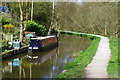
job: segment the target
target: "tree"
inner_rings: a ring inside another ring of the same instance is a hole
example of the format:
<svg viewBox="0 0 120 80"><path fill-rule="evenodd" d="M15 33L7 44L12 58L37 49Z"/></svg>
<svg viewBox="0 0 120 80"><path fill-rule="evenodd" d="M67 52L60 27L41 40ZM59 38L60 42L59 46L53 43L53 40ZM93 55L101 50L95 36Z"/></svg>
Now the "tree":
<svg viewBox="0 0 120 80"><path fill-rule="evenodd" d="M59 29L63 30L67 30L80 32L96 34L112 36L117 36L119 32L118 29L118 3L103 2L89 3L84 3L83 1L82 5L80 5L77 3L72 3L66 2L64 3L57 3L57 5L55 7L55 19L57 23L56 27Z"/></svg>
<svg viewBox="0 0 120 80"><path fill-rule="evenodd" d="M34 15L33 19L34 21L42 25L46 26L48 32L49 27L51 26L52 16L52 3L48 2L34 2L34 9L33 14L34 12L33 17Z"/></svg>
<svg viewBox="0 0 120 80"><path fill-rule="evenodd" d="M32 0L32 4L31 13L31 22L33 19L33 0Z"/></svg>
<svg viewBox="0 0 120 80"><path fill-rule="evenodd" d="M20 42L22 42L23 34L23 15L22 6L20 5L24 5L22 4L24 3L19 1L20 14Z"/></svg>

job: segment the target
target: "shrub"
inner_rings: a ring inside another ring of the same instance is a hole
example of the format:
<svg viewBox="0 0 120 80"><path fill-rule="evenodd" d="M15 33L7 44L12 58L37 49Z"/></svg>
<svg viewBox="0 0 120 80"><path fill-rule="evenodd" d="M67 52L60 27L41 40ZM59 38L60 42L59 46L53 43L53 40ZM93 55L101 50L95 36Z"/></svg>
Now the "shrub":
<svg viewBox="0 0 120 80"><path fill-rule="evenodd" d="M14 28L14 26L10 24L6 24L5 26L4 24L4 28Z"/></svg>
<svg viewBox="0 0 120 80"><path fill-rule="evenodd" d="M10 24L6 24L2 27L4 27L4 32L6 33L10 33L14 32L13 27L14 29L14 26Z"/></svg>
<svg viewBox="0 0 120 80"><path fill-rule="evenodd" d="M34 21L27 20L29 21L25 21L24 24L26 25L25 29L26 31L35 32L37 34L35 35L42 36L40 35L45 35L46 31L46 30L45 26L41 25L40 25Z"/></svg>
<svg viewBox="0 0 120 80"><path fill-rule="evenodd" d="M1 22L2 25L9 24L10 24L11 21L9 21L11 20L4 16L0 18Z"/></svg>
<svg viewBox="0 0 120 80"><path fill-rule="evenodd" d="M19 36L20 33L21 32L16 30L13 34L14 35L13 39L16 40L20 38L20 34Z"/></svg>

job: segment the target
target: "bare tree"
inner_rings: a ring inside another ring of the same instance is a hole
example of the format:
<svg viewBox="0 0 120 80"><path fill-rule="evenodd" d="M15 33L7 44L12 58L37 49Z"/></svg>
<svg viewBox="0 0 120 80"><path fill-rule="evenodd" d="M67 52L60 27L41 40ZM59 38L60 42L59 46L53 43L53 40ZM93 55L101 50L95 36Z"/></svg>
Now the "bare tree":
<svg viewBox="0 0 120 80"><path fill-rule="evenodd" d="M20 0L19 0L19 4L20 14L20 42L22 42L23 34L23 13L22 9L23 1L21 3Z"/></svg>
<svg viewBox="0 0 120 80"><path fill-rule="evenodd" d="M117 29L118 25L118 3L101 2L91 3L93 2L89 3L85 2L87 3L82 3L82 5L80 5L77 3L69 3L65 2L67 3L59 3L57 4L55 9L56 11L56 17L58 13L59 15L57 19L59 25L60 25L62 26L58 29L66 30L82 32L90 33L95 34L105 35L112 36L117 36L119 32L118 31Z"/></svg>
<svg viewBox="0 0 120 80"><path fill-rule="evenodd" d="M32 0L32 4L31 11L31 22L33 19L33 3L34 5L33 1L34 0Z"/></svg>

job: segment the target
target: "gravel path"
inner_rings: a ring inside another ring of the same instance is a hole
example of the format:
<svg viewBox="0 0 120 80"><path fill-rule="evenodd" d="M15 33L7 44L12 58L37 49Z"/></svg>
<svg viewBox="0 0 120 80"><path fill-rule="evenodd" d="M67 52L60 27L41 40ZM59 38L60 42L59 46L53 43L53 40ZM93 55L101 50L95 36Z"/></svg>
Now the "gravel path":
<svg viewBox="0 0 120 80"><path fill-rule="evenodd" d="M109 45L109 39L106 37L101 36L97 35L93 35L96 36L97 36L101 38L97 51L94 57L93 58L93 59L89 65L85 68L85 73L84 78L108 78L107 67L108 63L110 58L111 52Z"/></svg>

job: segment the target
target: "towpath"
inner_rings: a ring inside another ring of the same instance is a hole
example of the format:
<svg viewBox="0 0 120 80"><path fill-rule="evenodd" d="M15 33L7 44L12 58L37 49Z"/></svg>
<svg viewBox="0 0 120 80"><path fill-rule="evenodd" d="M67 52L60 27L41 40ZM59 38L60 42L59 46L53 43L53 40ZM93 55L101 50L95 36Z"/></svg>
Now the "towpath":
<svg viewBox="0 0 120 80"><path fill-rule="evenodd" d="M97 35L93 35L98 37L102 38L101 39L96 53L94 57L93 58L93 59L89 65L85 68L85 73L84 78L108 78L107 67L108 63L110 58L111 52L109 45L109 39L106 37L101 36Z"/></svg>
<svg viewBox="0 0 120 80"><path fill-rule="evenodd" d="M84 33L80 33L69 31L62 31L65 32L69 32L77 34L82 34L96 36L102 39L100 40L98 48L94 57L93 58L93 59L89 65L85 68L85 71L84 78L108 78L107 68L109 60L111 55L111 51L109 45L109 39L108 38L103 36L90 34ZM61 31L60 29L59 31Z"/></svg>

